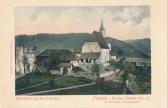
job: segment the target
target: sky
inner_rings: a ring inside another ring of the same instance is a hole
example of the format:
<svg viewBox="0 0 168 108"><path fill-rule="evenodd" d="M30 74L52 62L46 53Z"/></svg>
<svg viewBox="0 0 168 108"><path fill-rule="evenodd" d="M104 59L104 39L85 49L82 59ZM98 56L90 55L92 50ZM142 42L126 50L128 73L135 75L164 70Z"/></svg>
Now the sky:
<svg viewBox="0 0 168 108"><path fill-rule="evenodd" d="M92 33L94 30L98 31L100 27L101 21L103 19L104 27L106 30L106 37L110 37L115 38L121 40L140 39L143 38L150 38L150 7L148 6L33 6L35 7L28 6L24 6L22 7L15 7L15 35L25 34L32 35L30 34L47 33L54 33L58 34L65 33Z"/></svg>

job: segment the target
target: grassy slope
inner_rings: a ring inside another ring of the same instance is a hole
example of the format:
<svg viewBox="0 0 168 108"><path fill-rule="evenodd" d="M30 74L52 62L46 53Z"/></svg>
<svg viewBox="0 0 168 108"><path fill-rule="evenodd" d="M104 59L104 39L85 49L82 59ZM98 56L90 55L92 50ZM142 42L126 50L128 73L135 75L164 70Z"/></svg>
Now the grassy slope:
<svg viewBox="0 0 168 108"><path fill-rule="evenodd" d="M123 88L117 88L103 87L99 87L95 85L91 86L85 87L83 87L75 89L69 90L64 90L55 92L51 92L42 94L40 95L102 95L106 94L106 95L110 94L108 95L113 94L122 94L123 92Z"/></svg>
<svg viewBox="0 0 168 108"><path fill-rule="evenodd" d="M73 49L80 50L84 42L87 38L90 35L86 33L70 33L68 34L40 34L33 36L24 36L22 35L18 36L15 38L16 42L16 46L20 46L21 43L25 43L23 44L28 47L35 46L38 48L39 52L41 52L45 50L46 49Z"/></svg>
<svg viewBox="0 0 168 108"><path fill-rule="evenodd" d="M78 85L89 83L90 83L93 81L82 77L62 77L54 81L54 85L50 85L50 83L47 83L36 87L30 88L20 91L16 92L16 94L21 94L33 92L47 90L61 88L73 86ZM23 83L18 81L17 80L16 84L19 83ZM36 78L39 78L39 76L37 77L36 75ZM53 79L52 77L50 80Z"/></svg>
<svg viewBox="0 0 168 108"><path fill-rule="evenodd" d="M15 41L16 39L16 46L20 46L23 42L24 44L24 45L28 47L35 46L37 47L39 52L41 52L46 49L74 49L78 51L80 51L82 47L83 44L87 38L87 37L91 35L87 33L70 33L66 34L41 34L30 36L26 35L22 35L16 36ZM123 52L123 56L130 57L139 57L150 58L150 55L148 50L150 50L150 47L148 41L145 43L144 41L143 46L146 47L142 49L142 47L138 45L127 43L126 42L111 38L106 38L107 41L112 44L112 51L114 55L119 55L119 51L122 52ZM145 49L147 50L144 50Z"/></svg>
<svg viewBox="0 0 168 108"><path fill-rule="evenodd" d="M122 51L123 52L123 56L130 57L139 57L146 58L150 58L150 54L148 54L141 49L142 48L135 47L132 45L125 43L127 42L122 41L112 38L106 38L106 41L112 44L112 54L117 55L119 55L119 51ZM150 45L149 47L146 48L150 49ZM148 44L147 42L146 44ZM145 43L144 44L145 46Z"/></svg>
<svg viewBox="0 0 168 108"><path fill-rule="evenodd" d="M28 76L24 76L20 78L16 79L16 83L15 87L16 85L16 90L19 89L31 86L38 84L43 82L48 81L52 79L54 79L60 77L60 75L52 75L46 74L44 75L40 73L36 74L38 73L29 73L31 74L27 74L29 75L29 79L30 83L27 83L26 78Z"/></svg>
<svg viewBox="0 0 168 108"><path fill-rule="evenodd" d="M126 43L132 46L137 49L138 48L142 50L140 51L142 51L149 54L151 53L151 40L148 38L143 38L145 39L130 40L126 41Z"/></svg>

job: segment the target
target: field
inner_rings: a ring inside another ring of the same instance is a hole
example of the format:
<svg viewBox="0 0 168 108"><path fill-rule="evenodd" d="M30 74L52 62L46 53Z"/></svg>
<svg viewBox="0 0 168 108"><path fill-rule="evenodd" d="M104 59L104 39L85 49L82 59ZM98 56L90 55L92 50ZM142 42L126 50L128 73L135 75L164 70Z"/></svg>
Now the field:
<svg viewBox="0 0 168 108"><path fill-rule="evenodd" d="M25 77L20 78L22 79L17 79L16 82L16 87L17 89L16 94L22 94L34 92L46 90L50 90L53 89L69 87L78 85L85 84L93 82L92 80L81 77L66 76L52 75L43 75L31 74L33 75L29 75L31 76L29 77L31 81L30 82L27 86L26 83ZM42 83L43 82L47 82L41 85L29 88L28 88L21 90L17 90L20 89L27 87L31 87L30 86Z"/></svg>
<svg viewBox="0 0 168 108"><path fill-rule="evenodd" d="M123 92L123 88L117 88L103 87L99 87L95 85L91 85L93 86L83 87L79 88L70 90L64 90L55 92L51 92L42 94L39 95L109 95L113 94L115 95L124 93Z"/></svg>
<svg viewBox="0 0 168 108"><path fill-rule="evenodd" d="M16 79L15 83L16 81L15 86L16 90L27 87L35 85L40 83L54 79L60 77L60 75L52 75L48 74L36 73L30 73L20 78Z"/></svg>
<svg viewBox="0 0 168 108"><path fill-rule="evenodd" d="M65 76L61 75L54 75L38 73L30 73L32 74L28 74L23 77L16 79L16 95L25 94L35 92L44 91L48 91L45 93L39 93L36 95L112 95L123 94L124 92L124 88L122 87L118 88L114 88L105 86L96 85L96 84L83 87L76 88L63 90L57 91L49 91L49 93L48 90L50 90L64 88L70 87L86 84L88 84L96 81L91 80L83 77ZM132 94L128 89L125 94Z"/></svg>

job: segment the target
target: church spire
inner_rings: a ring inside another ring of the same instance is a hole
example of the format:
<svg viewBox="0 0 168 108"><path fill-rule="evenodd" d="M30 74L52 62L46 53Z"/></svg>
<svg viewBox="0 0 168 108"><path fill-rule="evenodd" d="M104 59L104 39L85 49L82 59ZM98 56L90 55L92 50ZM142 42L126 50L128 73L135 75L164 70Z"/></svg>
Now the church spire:
<svg viewBox="0 0 168 108"><path fill-rule="evenodd" d="M100 27L99 32L102 33L103 36L105 36L105 31L104 27L103 20L101 20L101 24Z"/></svg>
<svg viewBox="0 0 168 108"><path fill-rule="evenodd" d="M100 30L104 30L103 20L101 20Z"/></svg>

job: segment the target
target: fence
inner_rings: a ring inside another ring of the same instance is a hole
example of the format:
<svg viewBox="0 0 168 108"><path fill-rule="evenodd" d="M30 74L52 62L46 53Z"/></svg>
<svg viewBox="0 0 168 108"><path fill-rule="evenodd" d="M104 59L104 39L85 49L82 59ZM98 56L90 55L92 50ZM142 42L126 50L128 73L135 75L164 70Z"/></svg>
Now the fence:
<svg viewBox="0 0 168 108"><path fill-rule="evenodd" d="M117 88L121 88L124 87L124 83L122 82L116 82L109 80L110 81L106 81L103 79L98 79L96 82L97 87L98 86L105 87Z"/></svg>

